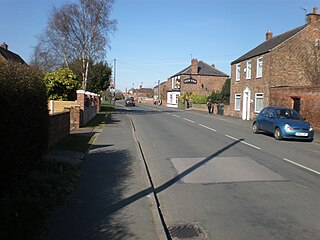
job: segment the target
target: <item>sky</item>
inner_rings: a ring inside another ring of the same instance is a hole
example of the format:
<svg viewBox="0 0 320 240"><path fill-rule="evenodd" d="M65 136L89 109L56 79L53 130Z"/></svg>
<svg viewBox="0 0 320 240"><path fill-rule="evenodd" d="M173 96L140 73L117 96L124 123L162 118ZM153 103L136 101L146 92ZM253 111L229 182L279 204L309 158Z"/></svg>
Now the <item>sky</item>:
<svg viewBox="0 0 320 240"><path fill-rule="evenodd" d="M110 35L110 48L106 49L106 61L115 69L116 88L123 91L132 87L137 88L141 85L145 88L152 88L156 86L158 81L164 82L171 76L189 66L193 57L208 64L214 64L218 70L230 75L231 67L230 63L264 41L266 32L270 30L275 36L305 24L305 8L309 14L315 6L320 8L320 0L115 0L110 18L118 20L118 30ZM42 33L46 26L52 7L68 2L67 0L0 0L1 11L0 18L0 44L6 42L10 50L20 55L28 63L33 49L37 42L37 36Z"/></svg>

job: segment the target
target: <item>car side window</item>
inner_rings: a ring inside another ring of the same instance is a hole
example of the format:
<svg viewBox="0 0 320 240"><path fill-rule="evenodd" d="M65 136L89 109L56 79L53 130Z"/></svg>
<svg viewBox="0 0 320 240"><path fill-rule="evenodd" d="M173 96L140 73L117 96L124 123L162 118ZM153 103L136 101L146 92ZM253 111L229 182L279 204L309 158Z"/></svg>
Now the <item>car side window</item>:
<svg viewBox="0 0 320 240"><path fill-rule="evenodd" d="M270 118L274 118L275 116L274 111L272 109L268 109L268 111L266 113L266 117Z"/></svg>

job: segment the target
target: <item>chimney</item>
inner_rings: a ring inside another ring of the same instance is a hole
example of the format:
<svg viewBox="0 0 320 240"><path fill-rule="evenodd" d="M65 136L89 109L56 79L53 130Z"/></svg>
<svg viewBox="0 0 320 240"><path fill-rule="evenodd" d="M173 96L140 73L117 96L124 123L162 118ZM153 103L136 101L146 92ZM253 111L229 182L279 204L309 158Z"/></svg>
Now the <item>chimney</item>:
<svg viewBox="0 0 320 240"><path fill-rule="evenodd" d="M215 68L215 64L212 64L211 67Z"/></svg>
<svg viewBox="0 0 320 240"><path fill-rule="evenodd" d="M6 50L8 50L8 46L4 41L1 45L1 47L5 49Z"/></svg>
<svg viewBox="0 0 320 240"><path fill-rule="evenodd" d="M198 74L198 60L196 59L192 59L191 70L191 74Z"/></svg>
<svg viewBox="0 0 320 240"><path fill-rule="evenodd" d="M273 36L273 33L269 30L266 34L266 41L270 40Z"/></svg>
<svg viewBox="0 0 320 240"><path fill-rule="evenodd" d="M313 13L311 13L307 14L307 22L308 24L312 23L316 21L319 21L320 19L320 15L318 13L318 8L316 7L313 8Z"/></svg>

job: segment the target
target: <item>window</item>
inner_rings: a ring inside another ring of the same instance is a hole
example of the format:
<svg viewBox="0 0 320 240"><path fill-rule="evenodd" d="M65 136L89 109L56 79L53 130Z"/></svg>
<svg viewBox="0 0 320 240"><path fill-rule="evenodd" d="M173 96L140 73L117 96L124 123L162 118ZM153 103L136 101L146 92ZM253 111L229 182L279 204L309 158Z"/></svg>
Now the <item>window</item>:
<svg viewBox="0 0 320 240"><path fill-rule="evenodd" d="M263 107L263 103L264 97L263 93L256 93L255 96L255 112L260 112L260 111Z"/></svg>
<svg viewBox="0 0 320 240"><path fill-rule="evenodd" d="M235 104L234 109L240 111L240 104L241 98L241 94L235 94Z"/></svg>
<svg viewBox="0 0 320 240"><path fill-rule="evenodd" d="M250 61L248 61L246 65L246 79L251 79L251 70L252 62Z"/></svg>
<svg viewBox="0 0 320 240"><path fill-rule="evenodd" d="M240 75L241 69L240 64L237 64L236 67L236 81L240 81Z"/></svg>
<svg viewBox="0 0 320 240"><path fill-rule="evenodd" d="M263 61L263 58L261 57L257 59L257 71L256 76L257 78L261 78L262 76Z"/></svg>

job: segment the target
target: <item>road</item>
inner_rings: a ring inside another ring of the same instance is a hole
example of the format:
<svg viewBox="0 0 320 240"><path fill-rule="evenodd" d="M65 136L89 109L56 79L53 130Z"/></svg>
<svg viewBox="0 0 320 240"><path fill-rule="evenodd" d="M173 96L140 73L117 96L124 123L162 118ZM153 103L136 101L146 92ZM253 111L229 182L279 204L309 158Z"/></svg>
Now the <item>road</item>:
<svg viewBox="0 0 320 240"><path fill-rule="evenodd" d="M250 239L298 239L320 239L320 145L316 143L293 141L277 141L271 136L260 134L256 135L251 132L250 123L193 111L183 111L155 106L139 104L135 107L128 107L127 110L132 120L136 137L140 145L150 173L166 226L170 231L173 237L180 238L193 236L197 239L229 240ZM183 233L173 232L180 229L186 229Z"/></svg>

